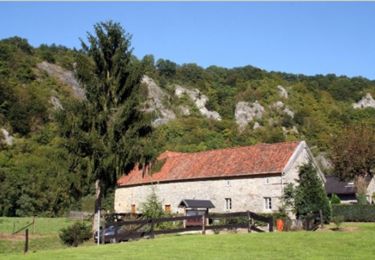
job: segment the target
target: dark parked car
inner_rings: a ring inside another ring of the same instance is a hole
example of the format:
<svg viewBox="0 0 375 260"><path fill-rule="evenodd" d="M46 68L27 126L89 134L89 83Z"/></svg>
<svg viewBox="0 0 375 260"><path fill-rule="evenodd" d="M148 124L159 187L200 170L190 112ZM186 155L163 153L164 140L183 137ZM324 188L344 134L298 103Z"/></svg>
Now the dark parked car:
<svg viewBox="0 0 375 260"><path fill-rule="evenodd" d="M118 242L127 241L130 239L135 240L133 239L138 239L142 237L146 237L147 231L144 230L144 227L137 228L130 230L125 230L124 227L115 226L111 225L104 229L104 243L118 243ZM101 244L102 242L103 237L102 228L100 230L100 236L99 240ZM95 231L94 236L94 240L96 244L98 240L97 235L97 231ZM115 237L114 238L116 229L117 229L117 237Z"/></svg>
<svg viewBox="0 0 375 260"><path fill-rule="evenodd" d="M104 243L112 243L121 242L114 237L116 228L117 230L118 235L121 231L118 227L112 225L104 229L104 239ZM101 227L100 229L100 236L99 240L101 244L102 243L103 235L103 230ZM97 235L98 237L97 231L95 231L94 236L95 243L97 243L98 240Z"/></svg>

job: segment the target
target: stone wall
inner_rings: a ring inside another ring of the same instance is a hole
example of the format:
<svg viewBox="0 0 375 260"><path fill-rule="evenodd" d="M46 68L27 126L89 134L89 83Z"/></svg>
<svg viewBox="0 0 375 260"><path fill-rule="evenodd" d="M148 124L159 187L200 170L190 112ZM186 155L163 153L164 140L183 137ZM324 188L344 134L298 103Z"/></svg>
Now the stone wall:
<svg viewBox="0 0 375 260"><path fill-rule="evenodd" d="M375 192L375 177L371 177L370 182L369 180L369 184L367 188L367 192L366 197L367 195L367 201L368 199L369 203L374 204L375 202L373 199L373 196Z"/></svg>
<svg viewBox="0 0 375 260"><path fill-rule="evenodd" d="M146 200L153 188L164 205L171 205L171 211L174 213L179 212L178 205L182 199L198 199L211 200L215 206L210 212L242 211L249 210L259 212L272 212L269 210L265 210L264 201L264 197L272 197L273 209L278 210L279 198L281 194L281 175L277 176L263 177L253 178L210 180L167 183L162 183L154 185L146 185L120 188L116 190L115 199L115 212L129 212L132 204L136 205L137 212L141 211L141 206ZM226 198L231 198L232 202L232 210L226 210Z"/></svg>

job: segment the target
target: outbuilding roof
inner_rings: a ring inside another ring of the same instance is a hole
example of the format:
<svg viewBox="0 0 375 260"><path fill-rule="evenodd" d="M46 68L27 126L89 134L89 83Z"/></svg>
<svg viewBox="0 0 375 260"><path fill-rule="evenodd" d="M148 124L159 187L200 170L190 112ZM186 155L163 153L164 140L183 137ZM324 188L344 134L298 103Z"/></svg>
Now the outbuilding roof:
<svg viewBox="0 0 375 260"><path fill-rule="evenodd" d="M296 149L301 142L293 141L295 142L287 142L272 144L258 144L250 146L214 150L192 153L180 153L167 151L161 154L158 158L163 164L159 171L151 175L149 170L144 170L139 167L135 167L130 173L119 178L117 182L118 186L130 186L162 182L172 182L193 180L236 177L262 175L280 174L288 163Z"/></svg>
<svg viewBox="0 0 375 260"><path fill-rule="evenodd" d="M212 208L216 208L210 200L199 200L189 199L185 199L180 202L179 207L192 208L205 208L207 209Z"/></svg>
<svg viewBox="0 0 375 260"><path fill-rule="evenodd" d="M326 176L326 181L325 185L326 193L329 194L345 195L350 194L354 194L356 193L356 189L353 182L343 181L341 181L338 177L334 176Z"/></svg>

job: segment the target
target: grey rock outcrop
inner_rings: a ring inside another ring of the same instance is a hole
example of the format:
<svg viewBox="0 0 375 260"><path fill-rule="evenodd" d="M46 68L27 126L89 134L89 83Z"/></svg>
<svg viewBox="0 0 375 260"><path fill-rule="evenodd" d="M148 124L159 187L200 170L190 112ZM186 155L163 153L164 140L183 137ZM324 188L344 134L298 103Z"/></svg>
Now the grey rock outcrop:
<svg viewBox="0 0 375 260"><path fill-rule="evenodd" d="M263 127L257 122L255 122L253 126L253 130L254 130L258 129Z"/></svg>
<svg viewBox="0 0 375 260"><path fill-rule="evenodd" d="M298 134L299 132L297 128L295 127L297 126L294 126L291 128L282 127L283 133L284 135L291 134Z"/></svg>
<svg viewBox="0 0 375 260"><path fill-rule="evenodd" d="M295 113L287 107L285 107L283 111L284 113L288 115L292 118L294 118Z"/></svg>
<svg viewBox="0 0 375 260"><path fill-rule="evenodd" d="M2 138L0 138L0 142L2 142L6 144L7 145L12 145L13 143L13 138L7 130L3 128L0 128L1 132Z"/></svg>
<svg viewBox="0 0 375 260"><path fill-rule="evenodd" d="M85 92L80 86L78 82L74 76L74 73L63 68L57 65L49 63L45 61L42 62L38 64L37 63L37 68L41 70L46 72L49 76L53 77L60 81L62 83L70 87L74 96L79 99L84 99L85 97Z"/></svg>
<svg viewBox="0 0 375 260"><path fill-rule="evenodd" d="M55 96L51 96L50 98L50 102L55 110L63 110L63 107L59 99Z"/></svg>
<svg viewBox="0 0 375 260"><path fill-rule="evenodd" d="M293 118L294 118L295 113L289 108L286 106L285 105L282 101L278 101L276 102L271 105L270 104L270 108L281 111L286 114Z"/></svg>
<svg viewBox="0 0 375 260"><path fill-rule="evenodd" d="M188 89L179 85L175 85L175 95L180 98L185 94L193 101L201 114L206 117L210 119L213 119L219 121L221 120L221 117L219 113L215 111L211 111L206 108L206 104L208 100L208 97L203 94L197 89Z"/></svg>
<svg viewBox="0 0 375 260"><path fill-rule="evenodd" d="M360 109L369 107L371 108L375 108L375 101L370 93L367 93L365 97L364 97L356 103L353 103L352 105L354 109Z"/></svg>
<svg viewBox="0 0 375 260"><path fill-rule="evenodd" d="M180 112L183 116L189 116L191 114L190 109L186 106L181 105L178 107Z"/></svg>
<svg viewBox="0 0 375 260"><path fill-rule="evenodd" d="M241 101L236 104L235 115L236 122L239 127L239 130L243 130L248 124L250 122L256 119L261 119L263 115L265 110L263 106L257 101L253 103L252 103Z"/></svg>
<svg viewBox="0 0 375 260"><path fill-rule="evenodd" d="M146 103L147 107L146 112L155 112L159 116L151 124L155 127L168 123L171 120L175 119L176 117L175 113L171 110L166 108L162 101L168 99L169 95L159 87L153 79L145 75L142 79L142 83L146 85L148 90L148 98Z"/></svg>
<svg viewBox="0 0 375 260"><path fill-rule="evenodd" d="M283 86L279 85L278 84L277 88L279 91L280 98L281 97L287 99L288 97L288 93L287 91Z"/></svg>

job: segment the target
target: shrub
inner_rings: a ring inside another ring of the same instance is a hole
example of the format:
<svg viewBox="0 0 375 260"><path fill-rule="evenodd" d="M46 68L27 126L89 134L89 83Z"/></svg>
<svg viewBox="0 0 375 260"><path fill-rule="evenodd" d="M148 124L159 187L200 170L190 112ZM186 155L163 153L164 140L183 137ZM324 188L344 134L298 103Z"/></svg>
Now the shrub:
<svg viewBox="0 0 375 260"><path fill-rule="evenodd" d="M344 220L344 216L340 215L336 216L334 216L332 217L332 221L335 225L336 226L335 230L339 230L341 225Z"/></svg>
<svg viewBox="0 0 375 260"><path fill-rule="evenodd" d="M85 224L86 223L77 222L72 225L66 228L61 229L59 235L59 236L63 243L67 245L76 247L80 244L81 244L85 241L90 239L92 234L91 231L91 227Z"/></svg>
<svg viewBox="0 0 375 260"><path fill-rule="evenodd" d="M335 216L343 216L344 220L344 221L359 222L374 222L375 220L375 205L364 205L357 204L353 205L332 205L332 215Z"/></svg>
<svg viewBox="0 0 375 260"><path fill-rule="evenodd" d="M332 194L331 199L330 198L331 205L338 204L342 203L341 202L340 198L335 194Z"/></svg>
<svg viewBox="0 0 375 260"><path fill-rule="evenodd" d="M368 203L367 199L366 194L359 193L355 195L357 196L356 197L358 204L363 205L369 204Z"/></svg>
<svg viewBox="0 0 375 260"><path fill-rule="evenodd" d="M164 216L164 212L162 207L162 203L159 199L153 187L151 194L150 192L150 194L147 198L145 203L142 204L142 215L147 218L151 219L152 218L160 218Z"/></svg>

